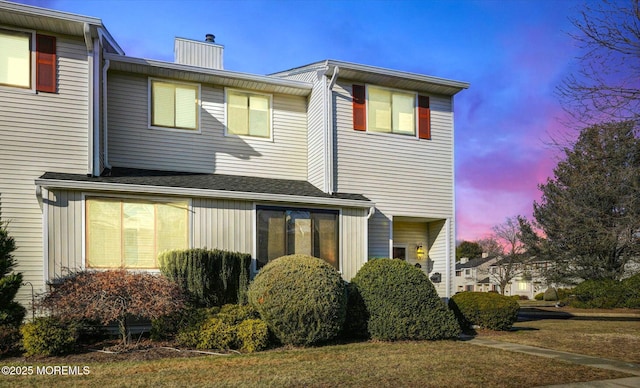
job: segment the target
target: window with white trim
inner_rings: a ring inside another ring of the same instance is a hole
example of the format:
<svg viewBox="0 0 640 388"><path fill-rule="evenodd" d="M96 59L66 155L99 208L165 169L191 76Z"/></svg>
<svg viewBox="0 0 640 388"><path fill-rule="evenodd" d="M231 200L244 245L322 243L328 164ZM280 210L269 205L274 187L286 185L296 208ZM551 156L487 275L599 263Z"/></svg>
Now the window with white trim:
<svg viewBox="0 0 640 388"><path fill-rule="evenodd" d="M291 254L305 254L320 258L339 269L338 250L338 211L328 210L269 207L257 207L257 264L255 268L259 269L270 261L279 257Z"/></svg>
<svg viewBox="0 0 640 388"><path fill-rule="evenodd" d="M39 92L57 93L57 85L56 37L38 34L27 31L19 31L0 29L0 85L28 89L34 89ZM33 87L35 80L35 89Z"/></svg>
<svg viewBox="0 0 640 388"><path fill-rule="evenodd" d="M371 86L367 86L368 99L368 109L367 113L368 131L390 133L415 136L416 125L415 112L415 106L416 94L403 92Z"/></svg>
<svg viewBox="0 0 640 388"><path fill-rule="evenodd" d="M157 257L159 253L167 250L188 248L188 205L187 201L159 202L117 198L86 198L86 267L94 268L158 269Z"/></svg>
<svg viewBox="0 0 640 388"><path fill-rule="evenodd" d="M150 95L149 114L150 118L149 123L150 127L171 128L190 130L198 130L199 126L199 110L200 84L183 83L167 80L153 79L149 80Z"/></svg>
<svg viewBox="0 0 640 388"><path fill-rule="evenodd" d="M271 138L271 103L272 99L271 95L261 94L230 89L226 89L226 133L232 135L249 136L263 138Z"/></svg>

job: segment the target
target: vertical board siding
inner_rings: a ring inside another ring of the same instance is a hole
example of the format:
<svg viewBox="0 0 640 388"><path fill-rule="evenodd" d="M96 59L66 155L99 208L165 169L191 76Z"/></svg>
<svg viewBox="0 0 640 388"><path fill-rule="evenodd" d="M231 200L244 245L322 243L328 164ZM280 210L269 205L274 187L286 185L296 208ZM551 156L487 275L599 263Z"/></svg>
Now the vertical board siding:
<svg viewBox="0 0 640 388"><path fill-rule="evenodd" d="M253 248L253 202L216 199L207 199L197 198L192 200L193 218L193 235L194 247L216 249L222 249L252 254Z"/></svg>
<svg viewBox="0 0 640 388"><path fill-rule="evenodd" d="M84 268L82 245L82 239L84 235L83 224L83 202L81 193L76 191L67 191L58 190L49 192L44 202L49 214L48 223L48 281Z"/></svg>
<svg viewBox="0 0 640 388"><path fill-rule="evenodd" d="M340 266L342 275L346 281L350 281L367 260L367 248L365 243L367 226L367 209L354 209L346 208L342 210L340 229L341 262Z"/></svg>
<svg viewBox="0 0 640 388"><path fill-rule="evenodd" d="M108 74L108 131L109 135L108 146L109 163L114 166L148 169L253 176L286 179L307 180L307 102L305 97L273 95L273 109L272 122L273 140L224 135L224 89L201 83L201 113L200 131L148 129L148 78L114 72Z"/></svg>
<svg viewBox="0 0 640 388"><path fill-rule="evenodd" d="M0 203L2 220L10 221L8 229L18 248L14 254L17 264L14 271L23 273L24 281L33 284L35 294L45 291L42 232L42 211L36 195L34 180L47 171L85 174L88 170L88 67L85 44L82 40L64 36L56 36L57 70L58 93L36 93L8 87L0 87L0 185ZM31 301L31 287L20 287L17 299L27 307Z"/></svg>
<svg viewBox="0 0 640 388"><path fill-rule="evenodd" d="M378 209L377 208L373 216L368 221L368 258L388 258L390 254L389 252L390 230L391 220Z"/></svg>

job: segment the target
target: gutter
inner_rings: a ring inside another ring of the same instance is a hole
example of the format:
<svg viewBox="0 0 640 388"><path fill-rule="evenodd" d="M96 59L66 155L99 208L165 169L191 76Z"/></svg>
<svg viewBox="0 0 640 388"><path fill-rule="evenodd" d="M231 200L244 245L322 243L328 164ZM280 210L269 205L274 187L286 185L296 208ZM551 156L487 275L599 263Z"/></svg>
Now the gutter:
<svg viewBox="0 0 640 388"><path fill-rule="evenodd" d="M247 192L204 189L164 186L154 186L134 184L78 181L51 179L38 179L34 180L36 185L48 189L61 189L129 193L164 195L172 195L188 197L233 199L237 200L264 201L305 204L312 204L360 208L370 208L375 204L370 201L348 199L316 197L295 195Z"/></svg>
<svg viewBox="0 0 640 388"><path fill-rule="evenodd" d="M334 69L332 77L327 87L326 93L327 113L327 127L325 133L326 139L326 166L325 164L326 184L325 191L332 195L335 189L333 173L334 171L333 139L334 139L333 132L333 121L332 90L337 80L340 68L337 65Z"/></svg>

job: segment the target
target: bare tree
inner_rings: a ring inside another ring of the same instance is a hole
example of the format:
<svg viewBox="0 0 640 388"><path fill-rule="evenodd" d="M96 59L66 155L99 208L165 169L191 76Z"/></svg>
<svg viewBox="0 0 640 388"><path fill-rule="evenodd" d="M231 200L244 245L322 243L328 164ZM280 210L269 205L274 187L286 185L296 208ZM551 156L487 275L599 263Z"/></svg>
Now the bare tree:
<svg viewBox="0 0 640 388"><path fill-rule="evenodd" d="M525 269L525 264L524 245L521 240L520 225L521 216L507 218L504 223L497 225L492 228L493 232L493 238L503 249L502 258L487 270L490 279L499 285L500 289L500 293L504 295L507 285L516 277L524 273Z"/></svg>
<svg viewBox="0 0 640 388"><path fill-rule="evenodd" d="M640 112L640 0L603 0L599 2L586 2L579 16L571 20L578 32L570 35L579 43L584 53L579 59L579 71L565 78L557 89L562 105L580 127L604 121L615 121L632 120L638 123Z"/></svg>
<svg viewBox="0 0 640 388"><path fill-rule="evenodd" d="M494 236L490 236L476 241L482 249L483 253L485 253L489 256L500 256L504 255L504 249Z"/></svg>

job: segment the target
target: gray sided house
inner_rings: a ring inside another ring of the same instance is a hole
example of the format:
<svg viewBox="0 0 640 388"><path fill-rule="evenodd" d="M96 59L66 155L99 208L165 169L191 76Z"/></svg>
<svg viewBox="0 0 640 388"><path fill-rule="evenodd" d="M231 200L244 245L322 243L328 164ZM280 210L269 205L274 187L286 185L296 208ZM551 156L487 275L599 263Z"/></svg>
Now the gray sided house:
<svg viewBox="0 0 640 388"><path fill-rule="evenodd" d="M156 254L167 249L202 247L232 250L252 254L254 274L270 260L292 252L318 256L335 266L348 281L368 259L396 256L426 271L442 297L453 295L455 218L453 148L453 95L468 87L468 83L344 62L328 60L265 76L223 70L223 47L215 42L175 38L175 63L126 56L99 19L0 1L0 46L11 49L0 52L0 215L17 241L17 268L37 293L46 291L46 282L71 270L120 268L157 271ZM18 298L27 305L31 298L31 286L23 287Z"/></svg>

